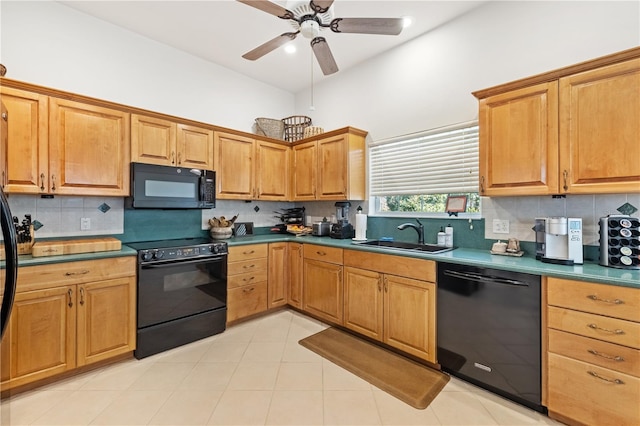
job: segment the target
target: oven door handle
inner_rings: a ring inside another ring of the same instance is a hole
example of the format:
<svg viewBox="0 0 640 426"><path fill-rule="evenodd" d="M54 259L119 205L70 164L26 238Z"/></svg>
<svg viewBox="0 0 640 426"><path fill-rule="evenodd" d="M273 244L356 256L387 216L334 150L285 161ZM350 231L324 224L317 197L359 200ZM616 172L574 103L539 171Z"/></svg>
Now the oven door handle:
<svg viewBox="0 0 640 426"><path fill-rule="evenodd" d="M444 274L454 278L463 279L479 282L484 282L500 284L519 286L528 287L529 285L522 281L504 278L489 276L473 273L453 271L449 270L445 270Z"/></svg>
<svg viewBox="0 0 640 426"><path fill-rule="evenodd" d="M170 267L178 265L187 265L201 263L217 263L226 262L226 256L223 255L218 257L212 257L202 258L190 260L175 260L159 261L151 263L146 263L139 265L143 269L157 269Z"/></svg>

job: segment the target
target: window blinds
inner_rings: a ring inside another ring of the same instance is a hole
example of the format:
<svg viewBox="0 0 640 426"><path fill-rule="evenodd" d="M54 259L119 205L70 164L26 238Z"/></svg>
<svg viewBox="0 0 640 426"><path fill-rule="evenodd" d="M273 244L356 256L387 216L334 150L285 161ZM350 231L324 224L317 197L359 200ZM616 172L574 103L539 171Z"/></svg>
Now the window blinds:
<svg viewBox="0 0 640 426"><path fill-rule="evenodd" d="M371 143L369 147L370 169L370 196L429 194L478 192L478 126L476 121L397 137Z"/></svg>

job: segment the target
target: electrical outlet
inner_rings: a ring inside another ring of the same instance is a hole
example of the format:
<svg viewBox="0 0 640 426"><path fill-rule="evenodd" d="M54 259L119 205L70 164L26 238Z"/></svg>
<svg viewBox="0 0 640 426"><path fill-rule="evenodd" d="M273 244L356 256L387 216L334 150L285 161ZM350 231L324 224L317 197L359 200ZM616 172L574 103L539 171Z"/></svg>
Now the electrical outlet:
<svg viewBox="0 0 640 426"><path fill-rule="evenodd" d="M82 231L86 231L91 229L91 223L90 218L81 218L80 227L80 228Z"/></svg>
<svg viewBox="0 0 640 426"><path fill-rule="evenodd" d="M509 234L509 220L493 219L493 233L500 234Z"/></svg>

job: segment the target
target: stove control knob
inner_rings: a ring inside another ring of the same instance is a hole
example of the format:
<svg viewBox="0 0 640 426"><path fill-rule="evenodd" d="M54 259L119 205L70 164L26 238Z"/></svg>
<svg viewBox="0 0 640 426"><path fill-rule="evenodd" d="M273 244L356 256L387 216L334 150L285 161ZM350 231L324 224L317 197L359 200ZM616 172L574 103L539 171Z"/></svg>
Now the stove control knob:
<svg viewBox="0 0 640 426"><path fill-rule="evenodd" d="M212 253L218 253L219 249L217 245L212 245L210 246L209 247L209 251Z"/></svg>
<svg viewBox="0 0 640 426"><path fill-rule="evenodd" d="M140 256L143 261L147 261L151 260L153 256L152 253L146 250L144 251L142 251Z"/></svg>
<svg viewBox="0 0 640 426"><path fill-rule="evenodd" d="M154 253L154 258L157 259L162 259L164 256L164 251L159 250Z"/></svg>

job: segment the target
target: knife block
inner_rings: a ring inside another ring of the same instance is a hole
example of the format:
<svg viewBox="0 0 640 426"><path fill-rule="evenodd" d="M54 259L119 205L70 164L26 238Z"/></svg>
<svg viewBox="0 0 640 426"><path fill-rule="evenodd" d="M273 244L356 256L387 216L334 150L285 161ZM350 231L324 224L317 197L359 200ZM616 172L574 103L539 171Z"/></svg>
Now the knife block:
<svg viewBox="0 0 640 426"><path fill-rule="evenodd" d="M30 231L31 241L26 243L18 243L17 246L18 255L22 255L31 254L32 252L33 245L35 244L34 229L33 225L30 226Z"/></svg>

